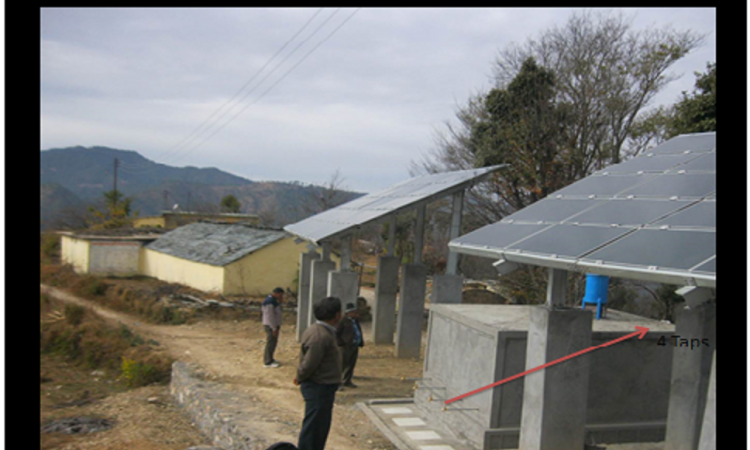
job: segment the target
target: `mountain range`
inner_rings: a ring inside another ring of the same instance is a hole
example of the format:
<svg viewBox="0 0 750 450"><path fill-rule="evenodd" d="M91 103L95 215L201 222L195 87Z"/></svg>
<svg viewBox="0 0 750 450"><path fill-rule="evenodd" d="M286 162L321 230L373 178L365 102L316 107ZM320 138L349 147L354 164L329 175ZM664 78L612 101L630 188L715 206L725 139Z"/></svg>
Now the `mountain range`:
<svg viewBox="0 0 750 450"><path fill-rule="evenodd" d="M88 207L103 204L104 193L114 188L114 160L118 159L117 190L132 199L132 209L141 217L160 214L164 210L172 210L175 206L182 211L218 212L221 199L227 195L234 195L241 203L241 213L258 214L267 225L280 226L300 220L317 212L316 197L320 196L324 187L296 182L253 181L213 168L184 167L180 168L154 162L131 150L122 150L105 147L75 147L46 149L40 152L40 229L73 228L81 226ZM338 204L349 201L364 194L342 190L334 190L326 193Z"/></svg>

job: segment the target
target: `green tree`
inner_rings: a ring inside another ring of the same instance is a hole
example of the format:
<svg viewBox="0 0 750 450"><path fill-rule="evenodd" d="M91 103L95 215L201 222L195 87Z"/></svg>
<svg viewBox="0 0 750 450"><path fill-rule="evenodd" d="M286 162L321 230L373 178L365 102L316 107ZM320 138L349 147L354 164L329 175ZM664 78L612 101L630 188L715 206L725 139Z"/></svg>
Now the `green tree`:
<svg viewBox="0 0 750 450"><path fill-rule="evenodd" d="M683 91L681 98L677 103L669 107L659 107L641 115L634 125L629 141L631 148L637 153L680 134L716 131L716 63L708 63L706 73L695 72L696 80L692 96Z"/></svg>
<svg viewBox="0 0 750 450"><path fill-rule="evenodd" d="M133 199L130 197L125 197L121 191L112 191L103 192L103 206L89 206L86 221L87 225L94 229L108 229L126 226L130 224L130 218L138 215L138 211L132 211L132 203Z"/></svg>
<svg viewBox="0 0 750 450"><path fill-rule="evenodd" d="M676 77L667 70L699 44L704 38L689 30L675 31L668 27L636 32L625 17L616 14L584 12L573 14L563 26L550 28L521 44L512 44L500 50L494 66L495 93L476 93L456 113L458 124L450 124L436 133L436 146L420 161L411 165L411 173L431 173L472 168L492 160L484 157L486 153L477 150L477 132L492 116L510 118L520 129L516 131L500 127L483 134L519 148L548 140L534 157L513 161L514 171L502 171L489 182L470 191L466 211L476 226L494 222L537 199L546 191L585 177L607 165L619 162L631 152L626 147L638 115L665 86ZM526 96L527 107L519 107L512 89L527 87L539 82L542 91ZM510 110L490 110L499 105L509 105ZM527 67L532 57L537 68ZM503 185L514 187L509 193ZM555 130L553 118L559 120ZM483 144L491 145L491 138Z"/></svg>
<svg viewBox="0 0 750 450"><path fill-rule="evenodd" d="M222 212L233 213L240 213L241 205L239 201L235 196L230 194L223 197L220 203L220 207Z"/></svg>
<svg viewBox="0 0 750 450"><path fill-rule="evenodd" d="M681 100L674 107L674 113L667 133L671 136L688 133L695 133L716 131L716 63L708 63L706 73L695 72L696 80L692 96L683 91Z"/></svg>
<svg viewBox="0 0 750 450"><path fill-rule="evenodd" d="M565 170L570 155L567 135L569 106L556 100L555 76L551 71L539 66L533 58L528 58L523 64L518 74L505 89L493 88L485 98L486 115L472 125L468 149L475 155L475 165L480 166L503 164L510 165L496 181L496 194L514 209L520 209L571 183L575 174Z"/></svg>

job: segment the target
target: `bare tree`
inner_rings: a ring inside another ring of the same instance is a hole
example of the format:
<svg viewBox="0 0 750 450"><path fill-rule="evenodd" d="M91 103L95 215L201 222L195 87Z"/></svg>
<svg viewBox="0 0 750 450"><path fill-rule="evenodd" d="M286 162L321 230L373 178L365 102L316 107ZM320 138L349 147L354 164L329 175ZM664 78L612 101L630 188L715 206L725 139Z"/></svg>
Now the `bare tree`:
<svg viewBox="0 0 750 450"><path fill-rule="evenodd" d="M582 12L574 14L564 25L546 30L537 38L530 38L523 44L513 44L499 51L494 67L495 90L506 89L519 74L524 63L531 58L554 75L555 96L553 101L564 109L564 121L559 122L565 139L556 144L564 162L556 170L563 172L562 177L570 183L586 176L608 164L616 163L633 152L623 148L632 134L639 114L665 85L677 77L667 72L674 63L701 43L703 38L691 31L675 31L667 27L636 32L622 14ZM435 147L409 168L412 173L432 173L451 170L461 170L483 165L472 142L476 129L488 121L490 113L487 109L488 93L477 93L456 110L457 123L446 123L443 129L435 130ZM494 180L478 185L466 198L466 217L477 226L494 222L524 206L503 199L499 177L505 176L501 170ZM520 165L525 161L510 161L510 165ZM529 196L530 201L536 201L536 196ZM536 178L544 178L541 171Z"/></svg>
<svg viewBox="0 0 750 450"><path fill-rule="evenodd" d="M305 191L307 195L306 201L303 204L303 208L307 214L312 215L325 211L339 205L345 201L345 197L342 192L348 189L343 184L345 179L341 174L338 167L331 175L327 181L321 184L310 185Z"/></svg>

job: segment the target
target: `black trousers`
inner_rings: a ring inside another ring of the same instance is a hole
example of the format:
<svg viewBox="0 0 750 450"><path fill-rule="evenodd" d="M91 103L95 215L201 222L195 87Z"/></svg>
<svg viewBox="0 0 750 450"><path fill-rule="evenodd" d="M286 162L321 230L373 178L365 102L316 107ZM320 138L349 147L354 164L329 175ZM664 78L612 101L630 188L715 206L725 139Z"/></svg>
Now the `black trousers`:
<svg viewBox="0 0 750 450"><path fill-rule="evenodd" d="M342 384L346 385L352 382L353 373L357 362L358 357L359 347L354 345L346 346L339 347L342 359Z"/></svg>
<svg viewBox="0 0 750 450"><path fill-rule="evenodd" d="M272 328L268 325L264 325L267 337L266 342L264 354L264 364L271 364L274 360L274 354L277 344L278 340L278 336L274 336Z"/></svg>
<svg viewBox="0 0 750 450"><path fill-rule="evenodd" d="M316 383L312 381L305 381L300 384L302 395L305 401L305 414L298 442L298 450L324 450L331 424L335 395L339 385L335 384L326 385Z"/></svg>

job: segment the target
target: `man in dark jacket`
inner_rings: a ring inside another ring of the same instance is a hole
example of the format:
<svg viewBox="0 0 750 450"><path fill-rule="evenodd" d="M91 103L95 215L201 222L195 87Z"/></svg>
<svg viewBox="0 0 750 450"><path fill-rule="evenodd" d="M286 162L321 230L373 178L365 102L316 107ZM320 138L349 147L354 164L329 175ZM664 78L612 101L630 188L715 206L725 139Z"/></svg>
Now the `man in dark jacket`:
<svg viewBox="0 0 750 450"><path fill-rule="evenodd" d="M341 360L336 341L336 326L341 318L342 312L340 298L328 297L319 301L312 309L317 321L308 327L301 337L301 348L297 373L293 383L300 386L302 395L305 401L305 413L298 443L299 450L323 450L330 430L335 394L341 380Z"/></svg>
<svg viewBox="0 0 750 450"><path fill-rule="evenodd" d="M357 307L351 303L347 303L344 316L337 326L337 343L341 352L342 366L342 386L339 390L343 390L343 386L354 388L358 387L352 381L353 373L358 357L359 348L364 346L363 334L359 322L359 312Z"/></svg>
<svg viewBox="0 0 750 450"><path fill-rule="evenodd" d="M279 367L279 363L274 358L274 354L278 340L282 318L282 309L281 304L284 297L284 290L278 286L266 298L262 304L263 325L266 332L266 344L264 354L264 367L269 368L274 368Z"/></svg>

